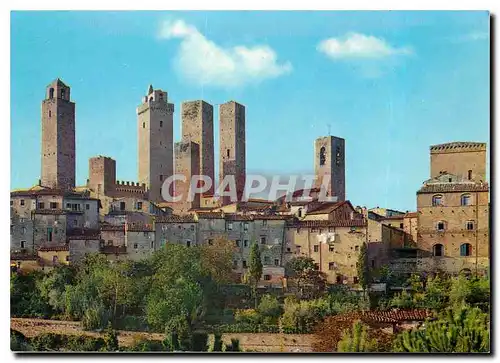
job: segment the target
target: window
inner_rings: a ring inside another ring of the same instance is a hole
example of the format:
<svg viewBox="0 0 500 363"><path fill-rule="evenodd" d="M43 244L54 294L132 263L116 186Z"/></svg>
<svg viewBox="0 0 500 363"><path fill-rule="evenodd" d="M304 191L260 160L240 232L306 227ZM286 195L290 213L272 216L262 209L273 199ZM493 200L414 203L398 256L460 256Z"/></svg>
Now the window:
<svg viewBox="0 0 500 363"><path fill-rule="evenodd" d="M134 243L133 248L136 249L138 248L138 244L136 243Z"/></svg>
<svg viewBox="0 0 500 363"><path fill-rule="evenodd" d="M315 262L314 267L315 270L319 270L319 265L320 264L316 263Z"/></svg>
<svg viewBox="0 0 500 363"><path fill-rule="evenodd" d="M125 210L126 206L125 202L120 202L120 210L123 211Z"/></svg>
<svg viewBox="0 0 500 363"><path fill-rule="evenodd" d="M266 281L270 281L271 279L271 275L267 274L265 275L264 276L264 280Z"/></svg>
<svg viewBox="0 0 500 363"><path fill-rule="evenodd" d="M195 226L193 225L190 226L191 231L194 231L195 230Z"/></svg>
<svg viewBox="0 0 500 363"><path fill-rule="evenodd" d="M61 89L61 98L64 99L65 97L65 89Z"/></svg>
<svg viewBox="0 0 500 363"><path fill-rule="evenodd" d="M23 250L26 246L26 241L21 241L21 247Z"/></svg>
<svg viewBox="0 0 500 363"><path fill-rule="evenodd" d="M21 233L23 236L26 232L26 227L22 227L21 232Z"/></svg>
<svg viewBox="0 0 500 363"><path fill-rule="evenodd" d="M153 249L154 249L154 241L151 241L150 248Z"/></svg>
<svg viewBox="0 0 500 363"><path fill-rule="evenodd" d="M108 240L108 246L112 246L113 244L113 240Z"/></svg>
<svg viewBox="0 0 500 363"><path fill-rule="evenodd" d="M50 242L52 241L52 229L53 228L49 227L47 229L47 241Z"/></svg>
<svg viewBox="0 0 500 363"><path fill-rule="evenodd" d="M404 224L402 223L400 223L400 228L403 229L404 228Z"/></svg>
<svg viewBox="0 0 500 363"><path fill-rule="evenodd" d="M467 243L465 243L460 246L460 256L471 256L472 248L471 244Z"/></svg>
<svg viewBox="0 0 500 363"><path fill-rule="evenodd" d="M468 180L472 180L472 170L468 170Z"/></svg>
<svg viewBox="0 0 500 363"><path fill-rule="evenodd" d="M48 115L50 119L51 117L51 110L49 110Z"/></svg>
<svg viewBox="0 0 500 363"><path fill-rule="evenodd" d="M186 241L186 246L189 247L191 246L191 241L189 240Z"/></svg>
<svg viewBox="0 0 500 363"><path fill-rule="evenodd" d="M334 262L329 262L329 270L334 270L336 267L336 263Z"/></svg>
<svg viewBox="0 0 500 363"><path fill-rule="evenodd" d="M163 181L163 175L159 175L160 182L161 181Z"/></svg>
<svg viewBox="0 0 500 363"><path fill-rule="evenodd" d="M238 261L234 260L233 263L233 269L237 269L238 267Z"/></svg>
<svg viewBox="0 0 500 363"><path fill-rule="evenodd" d="M337 277L336 275L336 282L337 284L341 284L342 282L342 276L338 275Z"/></svg>
<svg viewBox="0 0 500 363"><path fill-rule="evenodd" d="M23 206L25 205L25 201L24 200L20 200L20 205Z"/></svg>
<svg viewBox="0 0 500 363"><path fill-rule="evenodd" d="M233 229L233 225L232 222L228 222L226 225L227 230L231 231Z"/></svg>
<svg viewBox="0 0 500 363"><path fill-rule="evenodd" d="M243 226L244 227L244 231L248 231L248 224L246 221Z"/></svg>
<svg viewBox="0 0 500 363"><path fill-rule="evenodd" d="M163 121L160 121L160 127L164 126L163 125Z"/></svg>
<svg viewBox="0 0 500 363"><path fill-rule="evenodd" d="M244 247L248 247L248 240L244 240Z"/></svg>
<svg viewBox="0 0 500 363"><path fill-rule="evenodd" d="M25 218L20 218L19 221L20 223L24 223L25 222Z"/></svg>
<svg viewBox="0 0 500 363"><path fill-rule="evenodd" d="M10 204L12 207L14 203L13 204L13 200L12 201L11 199Z"/></svg>
<svg viewBox="0 0 500 363"><path fill-rule="evenodd" d="M74 219L76 220L73 220L73 225L76 226L78 225L78 220Z"/></svg>
<svg viewBox="0 0 500 363"><path fill-rule="evenodd" d="M54 88L50 88L49 91L49 98L52 99L53 99L54 95Z"/></svg>
<svg viewBox="0 0 500 363"><path fill-rule="evenodd" d="M142 202L137 202L137 210L142 210L143 204Z"/></svg>
<svg viewBox="0 0 500 363"><path fill-rule="evenodd" d="M298 213L298 217L301 218L302 216L302 208L299 208Z"/></svg>
<svg viewBox="0 0 500 363"><path fill-rule="evenodd" d="M246 260L243 260L242 263L243 268L247 268L247 265Z"/></svg>
<svg viewBox="0 0 500 363"><path fill-rule="evenodd" d="M438 206L442 205L442 196L440 195L436 195L432 197L432 206Z"/></svg>
<svg viewBox="0 0 500 363"><path fill-rule="evenodd" d="M466 225L466 229L469 230L474 230L474 222L472 221L467 221Z"/></svg>
<svg viewBox="0 0 500 363"><path fill-rule="evenodd" d="M66 262L69 262L70 258L69 254L68 256L65 257Z"/></svg>
<svg viewBox="0 0 500 363"><path fill-rule="evenodd" d="M325 147L321 147L320 152L319 158L320 160L320 166L321 166L325 165L326 159L326 151Z"/></svg>
<svg viewBox="0 0 500 363"><path fill-rule="evenodd" d="M443 256L444 252L444 248L442 244L437 244L433 246L433 256L435 256L439 257Z"/></svg>
<svg viewBox="0 0 500 363"><path fill-rule="evenodd" d="M297 234L300 234L300 228L297 228L296 231Z"/></svg>
<svg viewBox="0 0 500 363"><path fill-rule="evenodd" d="M58 263L58 257L57 256L53 256L52 261L52 262L54 265Z"/></svg>
<svg viewBox="0 0 500 363"><path fill-rule="evenodd" d="M71 204L69 203L67 203L66 206L67 209L71 209Z"/></svg>
<svg viewBox="0 0 500 363"><path fill-rule="evenodd" d="M467 206L471 204L470 197L470 195L466 194L467 195L462 195L461 198L461 205L463 206Z"/></svg>
<svg viewBox="0 0 500 363"><path fill-rule="evenodd" d="M359 280L357 276L354 276L353 279L353 283L356 284L360 281Z"/></svg>
<svg viewBox="0 0 500 363"><path fill-rule="evenodd" d="M319 245L314 245L314 252L319 252Z"/></svg>
<svg viewBox="0 0 500 363"><path fill-rule="evenodd" d="M270 263L270 259L269 256L264 256L264 264L268 265Z"/></svg>
<svg viewBox="0 0 500 363"><path fill-rule="evenodd" d="M445 229L445 223L443 221L439 221L437 224L437 230L440 231L444 231Z"/></svg>
<svg viewBox="0 0 500 363"><path fill-rule="evenodd" d="M355 246L355 251L359 251L359 246Z"/></svg>
<svg viewBox="0 0 500 363"><path fill-rule="evenodd" d="M86 204L86 210L90 210L90 204Z"/></svg>
<svg viewBox="0 0 500 363"><path fill-rule="evenodd" d="M291 252L291 248L288 247L287 250L287 252Z"/></svg>
<svg viewBox="0 0 500 363"><path fill-rule="evenodd" d="M240 240L237 240L235 241L236 247L240 247Z"/></svg>
<svg viewBox="0 0 500 363"><path fill-rule="evenodd" d="M267 226L267 220L262 220L262 224L263 226Z"/></svg>
<svg viewBox="0 0 500 363"><path fill-rule="evenodd" d="M230 149L227 149L227 156L229 159L230 155Z"/></svg>
<svg viewBox="0 0 500 363"><path fill-rule="evenodd" d="M144 129L145 127L145 123L144 121L142 125L143 127Z"/></svg>
<svg viewBox="0 0 500 363"><path fill-rule="evenodd" d="M209 239L208 242L209 245L213 245L213 240L211 239Z"/></svg>
<svg viewBox="0 0 500 363"><path fill-rule="evenodd" d="M261 236L260 238L261 244L266 244L266 237L265 236Z"/></svg>
<svg viewBox="0 0 500 363"><path fill-rule="evenodd" d="M279 266L279 259L274 259L274 264L275 266Z"/></svg>
<svg viewBox="0 0 500 363"><path fill-rule="evenodd" d="M329 245L329 252L334 252L334 246L333 245Z"/></svg>

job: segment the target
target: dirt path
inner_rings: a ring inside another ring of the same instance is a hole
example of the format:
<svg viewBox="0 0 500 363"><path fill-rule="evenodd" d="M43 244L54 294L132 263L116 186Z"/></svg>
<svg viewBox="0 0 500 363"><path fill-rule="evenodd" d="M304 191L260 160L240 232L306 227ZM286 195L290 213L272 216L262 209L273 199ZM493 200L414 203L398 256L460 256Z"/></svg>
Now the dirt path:
<svg viewBox="0 0 500 363"><path fill-rule="evenodd" d="M231 333L223 335L223 339L226 343L230 343L231 338L239 339L241 347L246 351L269 352L311 352L312 335L308 334L284 334L284 335L268 333ZM38 319L32 318L11 318L11 328L20 332L28 337L32 337L42 333L54 333L72 335L84 335L97 337L102 335L100 333L85 331L81 328L79 322ZM119 344L123 346L129 346L142 339L155 340L162 341L165 334L128 331L124 331L120 330L118 336ZM211 345L213 340L213 336L209 336L209 345Z"/></svg>

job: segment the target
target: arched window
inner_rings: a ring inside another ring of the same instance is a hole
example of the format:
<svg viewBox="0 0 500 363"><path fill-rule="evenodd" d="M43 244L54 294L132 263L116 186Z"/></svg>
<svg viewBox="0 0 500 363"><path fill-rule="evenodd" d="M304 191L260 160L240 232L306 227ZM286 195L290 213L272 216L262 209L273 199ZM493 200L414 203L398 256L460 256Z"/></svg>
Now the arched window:
<svg viewBox="0 0 500 363"><path fill-rule="evenodd" d="M50 88L49 93L49 99L53 99L54 97L54 88Z"/></svg>
<svg viewBox="0 0 500 363"><path fill-rule="evenodd" d="M438 206L442 205L442 196L440 195L434 195L432 198L432 205L434 206Z"/></svg>
<svg viewBox="0 0 500 363"><path fill-rule="evenodd" d="M442 244L437 244L433 246L433 256L435 256L440 257L444 255L444 248Z"/></svg>
<svg viewBox="0 0 500 363"><path fill-rule="evenodd" d="M471 244L467 243L465 243L460 246L460 256L470 256L472 253L472 248Z"/></svg>
<svg viewBox="0 0 500 363"><path fill-rule="evenodd" d="M320 152L320 166L325 165L326 159L326 151L325 147L321 147Z"/></svg>
<svg viewBox="0 0 500 363"><path fill-rule="evenodd" d="M461 204L462 206L466 206L471 205L471 198L469 194L465 194L461 196Z"/></svg>
<svg viewBox="0 0 500 363"><path fill-rule="evenodd" d="M444 231L446 226L445 227L445 222L443 221L438 221L436 225L437 232L438 231Z"/></svg>

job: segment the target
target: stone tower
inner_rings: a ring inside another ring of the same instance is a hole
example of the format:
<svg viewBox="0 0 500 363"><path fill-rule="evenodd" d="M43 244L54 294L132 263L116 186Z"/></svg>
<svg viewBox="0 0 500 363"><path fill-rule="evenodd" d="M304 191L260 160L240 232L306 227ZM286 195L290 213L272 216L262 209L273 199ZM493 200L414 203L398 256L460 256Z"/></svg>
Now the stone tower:
<svg viewBox="0 0 500 363"><path fill-rule="evenodd" d="M214 174L214 142L213 119L213 106L202 100L182 102L182 141L187 142L193 142L199 145L199 156L200 170L193 170L194 174L204 175L210 177L212 181L212 188L205 194L213 196L215 183Z"/></svg>
<svg viewBox="0 0 500 363"><path fill-rule="evenodd" d="M326 175L330 176L330 181L327 188L327 196L337 197L339 201L345 201L345 140L334 136L327 136L325 137L321 137L315 140L314 160L316 181L316 187L320 188Z"/></svg>
<svg viewBox="0 0 500 363"><path fill-rule="evenodd" d="M89 176L88 187L92 190L99 196L111 196L115 189L116 177L116 161L109 157L101 156L89 158Z"/></svg>
<svg viewBox="0 0 500 363"><path fill-rule="evenodd" d="M447 144L434 145L430 147L430 158L431 178L435 178L443 174L450 174L455 175L462 180L469 180L479 182L486 182L486 143L474 142L452 142Z"/></svg>
<svg viewBox="0 0 500 363"><path fill-rule="evenodd" d="M220 153L219 182L220 184L226 175L233 175L235 179L238 200L241 200L244 190L246 174L246 158L245 154L246 150L245 133L245 107L237 102L230 101L220 106L219 114L220 132ZM229 198L223 198L222 203L229 204Z"/></svg>
<svg viewBox="0 0 500 363"><path fill-rule="evenodd" d="M164 180L173 175L173 121L174 105L168 102L168 93L161 90L156 90L150 85L147 95L144 97L143 102L137 109L138 121L138 173L139 183L145 183L148 191L149 199L154 202L162 202L164 201L161 195L161 190Z"/></svg>
<svg viewBox="0 0 500 363"><path fill-rule="evenodd" d="M200 208L200 194L195 194L192 201L188 200L191 183L191 179L192 175L197 175L198 171L200 168L200 161L199 157L200 153L198 144L190 141L183 141L175 143L175 171L176 175L182 175L186 178L185 182L176 180L175 185L175 196L183 196L180 200L172 205L176 213L183 214L192 208Z"/></svg>
<svg viewBox="0 0 500 363"><path fill-rule="evenodd" d="M51 84L47 86L45 98L42 103L42 141L41 164L41 182L42 186L64 190L68 190L75 187L75 104L70 101L70 88L59 79L55 79Z"/></svg>

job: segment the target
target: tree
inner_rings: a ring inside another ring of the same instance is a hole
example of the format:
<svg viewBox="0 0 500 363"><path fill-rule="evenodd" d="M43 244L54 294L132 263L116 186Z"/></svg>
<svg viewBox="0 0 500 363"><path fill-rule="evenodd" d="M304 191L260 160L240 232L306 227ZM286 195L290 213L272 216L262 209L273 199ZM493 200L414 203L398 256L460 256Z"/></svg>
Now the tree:
<svg viewBox="0 0 500 363"><path fill-rule="evenodd" d="M252 286L255 303L255 308L257 308L258 301L257 296L257 287L260 280L263 272L263 268L259 246L255 241L251 246L249 266L247 274L245 277L246 282Z"/></svg>
<svg viewBox="0 0 500 363"><path fill-rule="evenodd" d="M343 337L338 343L338 352L373 352L377 350L376 348L377 344L375 339L370 339L368 335L368 327L360 322L358 321L353 324L352 330L345 331Z"/></svg>
<svg viewBox="0 0 500 363"><path fill-rule="evenodd" d="M219 238L214 241L212 245L206 244L201 246L201 265L204 271L208 272L214 281L221 284L230 282L230 278L232 271L232 261L235 248L233 242L223 238Z"/></svg>
<svg viewBox="0 0 500 363"><path fill-rule="evenodd" d="M226 344L225 346L225 350L226 352L230 351L235 352L239 352L241 351L240 346L239 339L231 338L231 344Z"/></svg>
<svg viewBox="0 0 500 363"><path fill-rule="evenodd" d="M367 245L368 244L364 243L361 245L360 252L358 258L357 271L359 282L359 283L365 292L368 285L370 283L369 279L368 262L367 249Z"/></svg>
<svg viewBox="0 0 500 363"><path fill-rule="evenodd" d="M261 300L257 308L257 312L263 319L265 324L276 324L282 312L282 308L281 305L276 297L269 295L264 295Z"/></svg>
<svg viewBox="0 0 500 363"><path fill-rule="evenodd" d="M301 296L303 296L304 290L304 284L309 280L311 271L315 271L315 263L313 258L302 256L298 256L300 257L295 257L286 263L285 267L286 275L294 281Z"/></svg>
<svg viewBox="0 0 500 363"><path fill-rule="evenodd" d="M425 322L425 329L406 331L400 334L395 338L394 349L397 352L427 352L431 353L440 352L458 353L463 352L489 352L490 348L489 319L488 314L484 313L477 307L463 306L455 310L449 309L444 313L440 317L437 321Z"/></svg>
<svg viewBox="0 0 500 363"><path fill-rule="evenodd" d="M223 347L222 334L218 332L217 332L215 333L214 334L214 341L212 351L215 352L221 352Z"/></svg>
<svg viewBox="0 0 500 363"><path fill-rule="evenodd" d="M108 325L105 332L104 337L105 346L104 349L106 351L118 351L119 349L118 339L116 331L112 328L111 322L108 322Z"/></svg>

